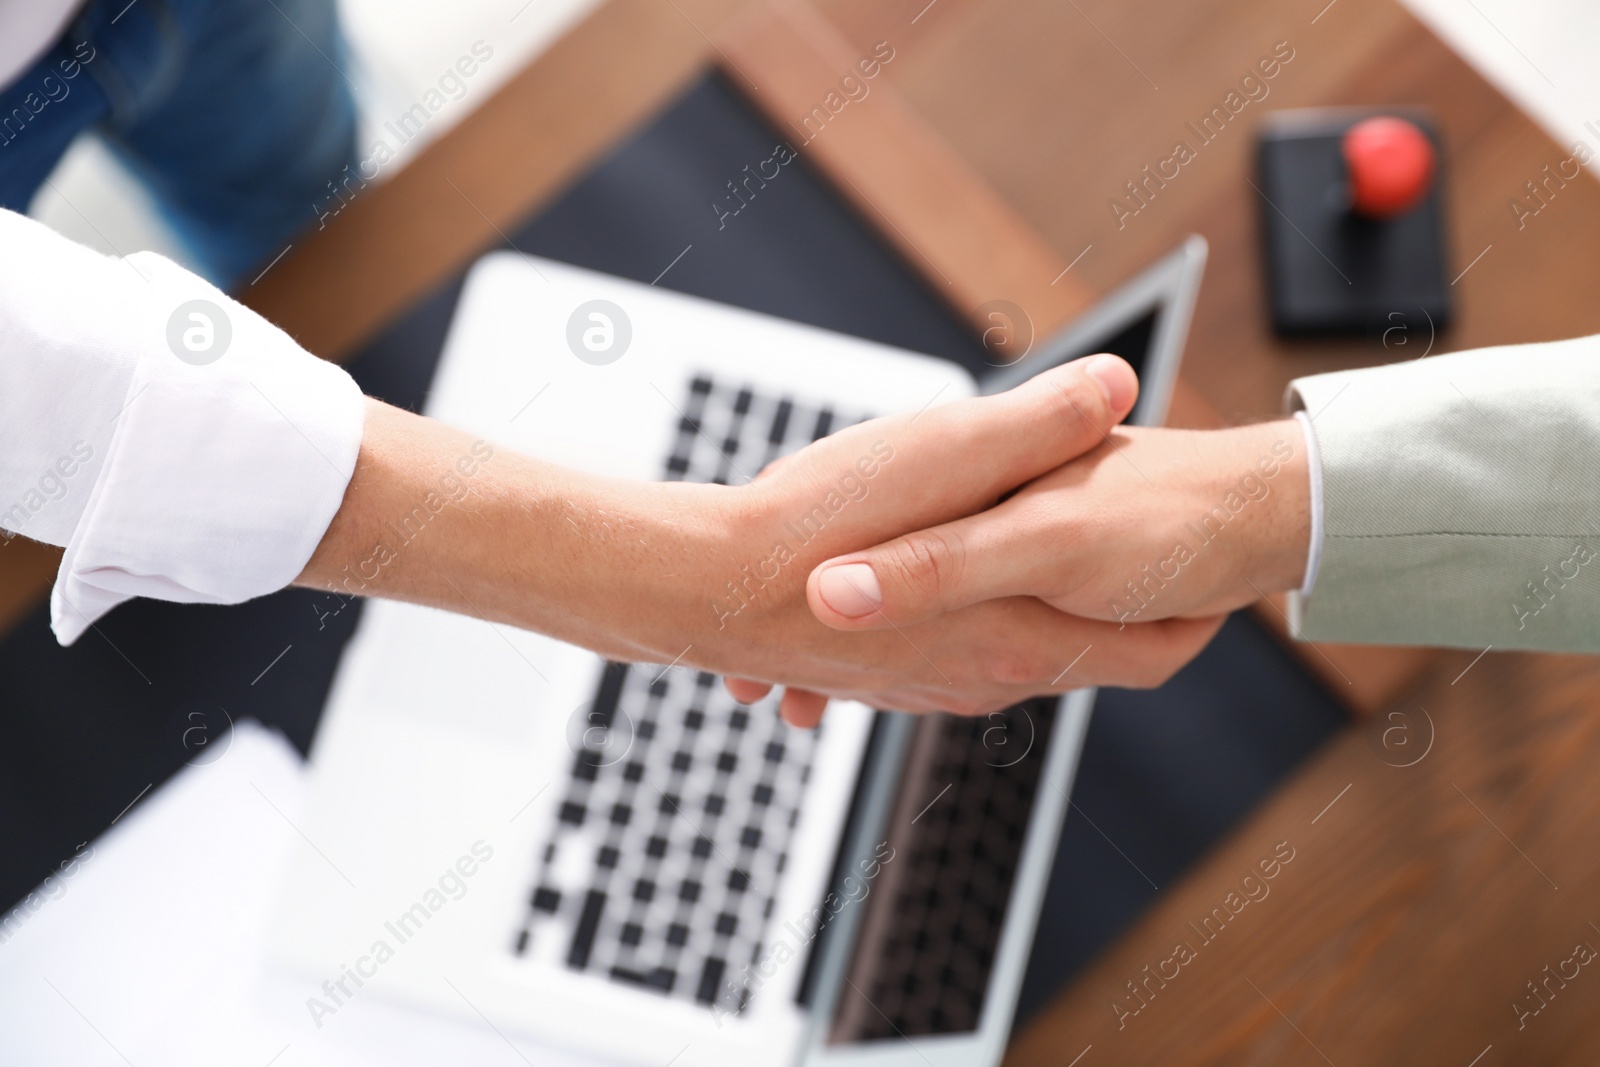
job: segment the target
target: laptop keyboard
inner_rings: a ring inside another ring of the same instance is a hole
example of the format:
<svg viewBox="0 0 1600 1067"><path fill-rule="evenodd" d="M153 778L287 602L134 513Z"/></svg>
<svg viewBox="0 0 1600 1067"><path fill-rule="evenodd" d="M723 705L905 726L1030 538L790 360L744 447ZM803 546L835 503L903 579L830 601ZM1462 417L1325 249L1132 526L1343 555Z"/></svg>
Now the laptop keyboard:
<svg viewBox="0 0 1600 1067"><path fill-rule="evenodd" d="M737 704L713 674L668 666L607 663L593 699L570 738L577 753L536 864L536 879L513 953L725 1011L740 1011L749 1000L748 976L762 951L807 783L818 733L788 728L778 717L775 696L750 706ZM832 409L717 382L701 374L692 380L681 405L675 441L665 464L665 479L742 485L773 460L830 433L840 422Z"/></svg>
<svg viewBox="0 0 1600 1067"><path fill-rule="evenodd" d="M927 754L908 763L888 837L901 853L866 902L867 911L834 1023L832 1041L871 1041L968 1032L978 1027L1055 716L1054 698L1040 698L979 719L935 714L918 723Z"/></svg>

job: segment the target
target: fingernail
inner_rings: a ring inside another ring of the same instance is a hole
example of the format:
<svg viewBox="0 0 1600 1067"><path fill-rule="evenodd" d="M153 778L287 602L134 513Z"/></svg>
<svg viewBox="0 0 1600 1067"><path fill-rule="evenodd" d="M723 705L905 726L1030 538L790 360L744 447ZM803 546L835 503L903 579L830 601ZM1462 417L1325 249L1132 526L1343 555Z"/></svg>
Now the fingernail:
<svg viewBox="0 0 1600 1067"><path fill-rule="evenodd" d="M1084 370L1099 386L1113 411L1122 412L1131 406L1137 389L1137 380L1130 366L1120 358L1110 355L1096 355L1087 360Z"/></svg>
<svg viewBox="0 0 1600 1067"><path fill-rule="evenodd" d="M835 612L848 618L859 618L875 613L882 606L882 594L879 582L871 566L864 563L848 563L825 569L819 578L818 591L822 600Z"/></svg>

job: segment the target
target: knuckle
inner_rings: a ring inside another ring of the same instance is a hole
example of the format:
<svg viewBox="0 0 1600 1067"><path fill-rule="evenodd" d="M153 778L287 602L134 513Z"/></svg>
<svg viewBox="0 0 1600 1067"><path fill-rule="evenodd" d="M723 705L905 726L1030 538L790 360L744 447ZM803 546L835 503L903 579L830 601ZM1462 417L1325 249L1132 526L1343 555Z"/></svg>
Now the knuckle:
<svg viewBox="0 0 1600 1067"><path fill-rule="evenodd" d="M1054 424L1078 431L1089 429L1097 431L1107 429L1111 422L1109 403L1099 387L1080 366L1071 365L1058 376L1051 376L1046 382L1050 395L1048 412Z"/></svg>
<svg viewBox="0 0 1600 1067"><path fill-rule="evenodd" d="M965 562L964 553L959 541L936 532L926 531L899 539L893 546L891 556L892 567L905 587L935 603L959 583Z"/></svg>
<svg viewBox="0 0 1600 1067"><path fill-rule="evenodd" d="M986 676L992 686L1013 690L1021 690L1039 683L1042 673L1040 657L1028 650L1020 649L1003 649L990 654L986 662Z"/></svg>

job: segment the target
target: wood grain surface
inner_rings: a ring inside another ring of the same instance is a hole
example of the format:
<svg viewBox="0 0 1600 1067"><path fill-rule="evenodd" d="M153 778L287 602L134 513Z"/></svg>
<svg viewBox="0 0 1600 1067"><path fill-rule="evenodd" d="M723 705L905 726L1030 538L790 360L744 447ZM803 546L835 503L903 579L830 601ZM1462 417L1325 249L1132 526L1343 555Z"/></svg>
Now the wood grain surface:
<svg viewBox="0 0 1600 1067"><path fill-rule="evenodd" d="M1451 655L1431 680L1363 729L1354 729L1319 755L1180 884L1166 888L1160 903L1013 1042L1008 1067L1063 1066L1091 1045L1078 1067L1120 1064L1422 1065L1593 1064L1600 1058L1600 964L1566 963L1580 944L1600 950L1600 855L1593 833L1600 811L1600 666L1592 658L1489 655L1475 663L1471 653ZM1258 866L1284 841L1294 856L1268 881Z"/></svg>
<svg viewBox="0 0 1600 1067"><path fill-rule="evenodd" d="M1185 377L1229 423L1276 415L1286 382L1295 376L1419 356L1428 346L1422 330L1381 340L1281 342L1269 332L1258 242L1259 196L1248 182L1254 130L1268 110L1310 106L1415 104L1434 109L1442 129L1452 278L1477 260L1455 287L1459 311L1454 329L1436 338L1431 352L1600 333L1600 302L1591 297L1592 280L1600 270L1600 188L1586 173L1557 191L1548 207L1520 228L1510 204L1543 169L1571 157L1392 0L1207 0L1199 3L1015 0L987 4L973 0L819 0L819 6L855 48L889 39L901 53L885 74L917 112L1067 262L1084 254L1071 273L1095 292L1105 292L1165 251L1181 233L1201 232L1213 251L1185 365ZM1280 41L1295 54L1212 142L1202 145L1187 125L1223 101ZM1144 169L1168 157L1178 139L1190 141L1198 156L1121 227L1109 206Z"/></svg>
<svg viewBox="0 0 1600 1067"><path fill-rule="evenodd" d="M924 122L896 90L876 81L901 55L889 38L852 45L810 3L785 0L752 6L719 40L718 56L726 73L798 152L829 178L835 188L948 304L980 333L994 325L986 306L997 300L1008 300L1029 312L1031 330L1047 336L1089 307L1094 296L1009 205Z"/></svg>

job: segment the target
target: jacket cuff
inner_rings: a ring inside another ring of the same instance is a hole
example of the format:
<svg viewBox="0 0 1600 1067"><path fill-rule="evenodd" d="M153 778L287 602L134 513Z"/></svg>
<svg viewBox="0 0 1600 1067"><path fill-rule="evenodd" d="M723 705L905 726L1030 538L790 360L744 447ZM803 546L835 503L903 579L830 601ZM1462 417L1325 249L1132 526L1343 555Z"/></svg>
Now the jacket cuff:
<svg viewBox="0 0 1600 1067"><path fill-rule="evenodd" d="M1325 520L1322 559L1314 595L1290 594L1291 623L1295 637L1342 642L1589 651L1599 648L1600 581L1577 574L1600 549L1594 501L1600 498L1600 475L1592 464L1600 443L1600 372L1596 366L1597 338L1483 350L1298 379L1289 386L1288 405L1312 421L1321 455Z"/></svg>

